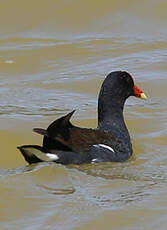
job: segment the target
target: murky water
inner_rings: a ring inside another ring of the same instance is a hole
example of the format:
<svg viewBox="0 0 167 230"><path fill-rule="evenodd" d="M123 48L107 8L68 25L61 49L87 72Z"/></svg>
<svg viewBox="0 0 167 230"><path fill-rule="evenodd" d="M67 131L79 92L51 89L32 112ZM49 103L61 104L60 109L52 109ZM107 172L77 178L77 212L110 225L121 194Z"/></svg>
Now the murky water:
<svg viewBox="0 0 167 230"><path fill-rule="evenodd" d="M166 198L167 182L167 84L167 43L166 14L167 2L153 0L143 1L84 1L80 0L76 1L41 1L1 0L0 19L0 122L1 151L0 172L0 229L5 230L35 230L39 229L46 230L68 230L72 229L81 230L97 229L132 230L136 229L145 230L166 230L167 204ZM31 132L34 126L46 127L50 122L73 109L77 110L73 118L75 124L88 127L96 127L97 111L97 97L101 83L106 75L113 70L126 70L133 75L137 83L145 92L148 96L148 101L142 101L131 97L126 104L125 114L126 122L132 138L133 143L134 155L132 159L124 163L111 163L65 167L61 165L44 163L28 166L16 148L17 145L26 144L41 144L41 137Z"/></svg>

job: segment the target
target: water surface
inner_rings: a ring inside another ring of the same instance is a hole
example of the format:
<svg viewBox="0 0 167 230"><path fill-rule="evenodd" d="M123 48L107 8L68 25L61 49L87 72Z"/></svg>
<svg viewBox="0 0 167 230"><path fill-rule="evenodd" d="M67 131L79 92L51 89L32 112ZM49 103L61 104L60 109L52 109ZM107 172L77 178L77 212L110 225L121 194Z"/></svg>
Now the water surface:
<svg viewBox="0 0 167 230"><path fill-rule="evenodd" d="M74 0L68 1L31 1L1 1L0 26L0 127L1 147L0 176L0 226L2 230L17 229L34 230L38 229L47 230L57 229L64 230L74 229L79 230L99 229L130 230L138 229L145 230L166 230L167 204L166 200L167 178L167 158L166 153L167 115L167 69L166 60L167 56L166 1L149 0L145 1L91 1ZM24 144L42 144L41 136L32 133L32 127L47 127L51 121L75 109L73 123L85 127L97 127L97 96L104 77L112 70L126 70L133 75L137 85L143 89L148 96L148 100L144 101L134 98L128 99L125 110L125 119L133 141L134 157L125 163L108 163L65 167L61 165L45 163L28 166L15 147Z"/></svg>

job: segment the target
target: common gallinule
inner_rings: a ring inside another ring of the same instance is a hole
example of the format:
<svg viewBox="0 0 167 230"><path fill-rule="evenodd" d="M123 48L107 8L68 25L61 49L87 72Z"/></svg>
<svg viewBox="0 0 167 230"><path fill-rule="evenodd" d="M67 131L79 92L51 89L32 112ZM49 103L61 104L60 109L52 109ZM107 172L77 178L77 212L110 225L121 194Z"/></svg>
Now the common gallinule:
<svg viewBox="0 0 167 230"><path fill-rule="evenodd" d="M25 159L29 164L44 161L53 161L57 163L66 164L98 163L99 162L122 162L130 158L132 154L132 147L129 133L125 124L123 114L124 105L126 100L129 96L135 96L139 98L146 99L146 95L134 83L132 76L128 73L124 71L116 71L110 73L105 79L101 87L98 100L98 125L97 129L80 128L73 125L70 121L71 116L73 115L74 111L52 122L47 129L35 128L34 131L44 136L43 141L43 146L31 145L26 145L18 147Z"/></svg>

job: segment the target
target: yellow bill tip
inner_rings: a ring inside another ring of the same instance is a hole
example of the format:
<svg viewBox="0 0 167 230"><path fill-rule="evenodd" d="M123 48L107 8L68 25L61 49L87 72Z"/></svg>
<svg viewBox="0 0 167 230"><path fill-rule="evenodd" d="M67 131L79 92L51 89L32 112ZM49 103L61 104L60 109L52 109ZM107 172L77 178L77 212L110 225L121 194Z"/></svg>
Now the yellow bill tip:
<svg viewBox="0 0 167 230"><path fill-rule="evenodd" d="M141 93L140 97L141 99L145 99L146 101L147 97L145 94L145 93Z"/></svg>

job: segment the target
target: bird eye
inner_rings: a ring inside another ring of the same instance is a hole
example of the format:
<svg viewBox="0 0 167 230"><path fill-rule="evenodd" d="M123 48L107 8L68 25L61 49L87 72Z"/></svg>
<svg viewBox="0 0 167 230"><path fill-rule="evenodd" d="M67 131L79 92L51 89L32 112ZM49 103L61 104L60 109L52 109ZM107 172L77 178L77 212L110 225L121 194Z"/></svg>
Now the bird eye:
<svg viewBox="0 0 167 230"><path fill-rule="evenodd" d="M132 79L131 75L127 74L129 73L123 72L123 74L121 76L121 80L124 81L125 84L129 85L133 84L133 77Z"/></svg>
<svg viewBox="0 0 167 230"><path fill-rule="evenodd" d="M132 79L130 76L126 76L126 78L124 74L125 79L127 83L129 83L133 80Z"/></svg>
<svg viewBox="0 0 167 230"><path fill-rule="evenodd" d="M127 81L129 77L126 73L127 72L123 72L121 76L120 77L122 80Z"/></svg>

